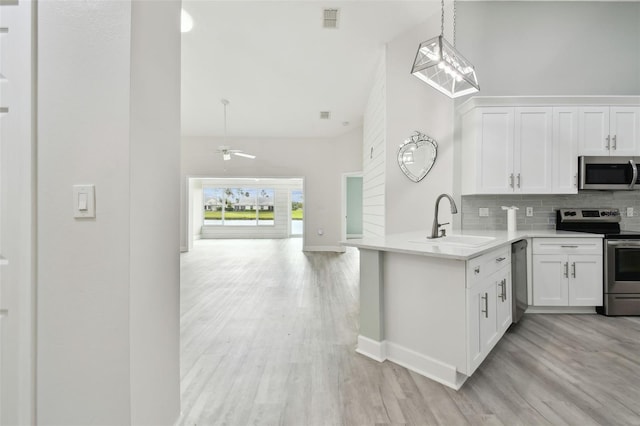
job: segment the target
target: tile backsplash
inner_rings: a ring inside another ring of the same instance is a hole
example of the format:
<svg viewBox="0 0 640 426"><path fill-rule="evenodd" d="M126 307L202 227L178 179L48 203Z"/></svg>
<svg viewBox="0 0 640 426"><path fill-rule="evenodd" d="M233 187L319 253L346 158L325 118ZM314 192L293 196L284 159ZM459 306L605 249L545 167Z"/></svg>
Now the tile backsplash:
<svg viewBox="0 0 640 426"><path fill-rule="evenodd" d="M575 195L474 195L462 196L461 220L463 230L475 229L498 230L507 230L507 212L501 209L501 206L515 206L519 208L517 215L517 230L530 230L555 229L556 215L555 211L560 208L607 208L612 207L619 208L621 212L621 229L640 231L640 191L581 191ZM479 208L488 208L489 216L484 218L479 216ZM634 207L634 217L626 217L626 207ZM533 217L526 217L526 207L533 207Z"/></svg>

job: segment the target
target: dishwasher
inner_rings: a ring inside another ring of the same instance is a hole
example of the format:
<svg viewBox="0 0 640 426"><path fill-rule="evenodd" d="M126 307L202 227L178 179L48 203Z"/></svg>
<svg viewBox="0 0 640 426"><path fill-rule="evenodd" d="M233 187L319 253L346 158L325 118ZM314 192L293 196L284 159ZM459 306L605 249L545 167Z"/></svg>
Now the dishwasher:
<svg viewBox="0 0 640 426"><path fill-rule="evenodd" d="M513 243L511 248L512 286L512 322L517 323L522 317L528 306L527 275L527 246L528 244L526 240L521 240Z"/></svg>

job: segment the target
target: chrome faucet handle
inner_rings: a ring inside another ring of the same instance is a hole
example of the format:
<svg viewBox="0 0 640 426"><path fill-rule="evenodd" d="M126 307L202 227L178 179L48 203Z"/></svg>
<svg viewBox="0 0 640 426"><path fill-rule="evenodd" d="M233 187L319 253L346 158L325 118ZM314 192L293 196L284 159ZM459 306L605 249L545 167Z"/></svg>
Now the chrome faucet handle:
<svg viewBox="0 0 640 426"><path fill-rule="evenodd" d="M446 237L446 229L442 228L444 229L440 229L440 236L438 237Z"/></svg>

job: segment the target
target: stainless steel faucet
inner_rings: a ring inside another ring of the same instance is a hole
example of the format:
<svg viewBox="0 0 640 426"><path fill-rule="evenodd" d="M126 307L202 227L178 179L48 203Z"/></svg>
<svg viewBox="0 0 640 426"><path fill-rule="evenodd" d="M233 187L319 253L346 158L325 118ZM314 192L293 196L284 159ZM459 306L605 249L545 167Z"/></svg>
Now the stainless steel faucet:
<svg viewBox="0 0 640 426"><path fill-rule="evenodd" d="M451 207L451 214L457 214L457 208L454 199L450 195L446 194L440 194L436 200L435 205L435 210L431 236L427 238L433 239L447 236L446 235L446 229L438 229L442 226L450 223L438 223L439 202L442 198L446 198L449 200Z"/></svg>

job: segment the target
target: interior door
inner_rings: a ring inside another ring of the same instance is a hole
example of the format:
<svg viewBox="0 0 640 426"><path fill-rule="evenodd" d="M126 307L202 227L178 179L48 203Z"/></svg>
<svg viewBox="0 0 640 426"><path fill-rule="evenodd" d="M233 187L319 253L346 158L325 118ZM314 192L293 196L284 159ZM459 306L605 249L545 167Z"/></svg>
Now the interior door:
<svg viewBox="0 0 640 426"><path fill-rule="evenodd" d="M346 189L346 238L361 238L363 231L363 180L362 176L347 176Z"/></svg>

